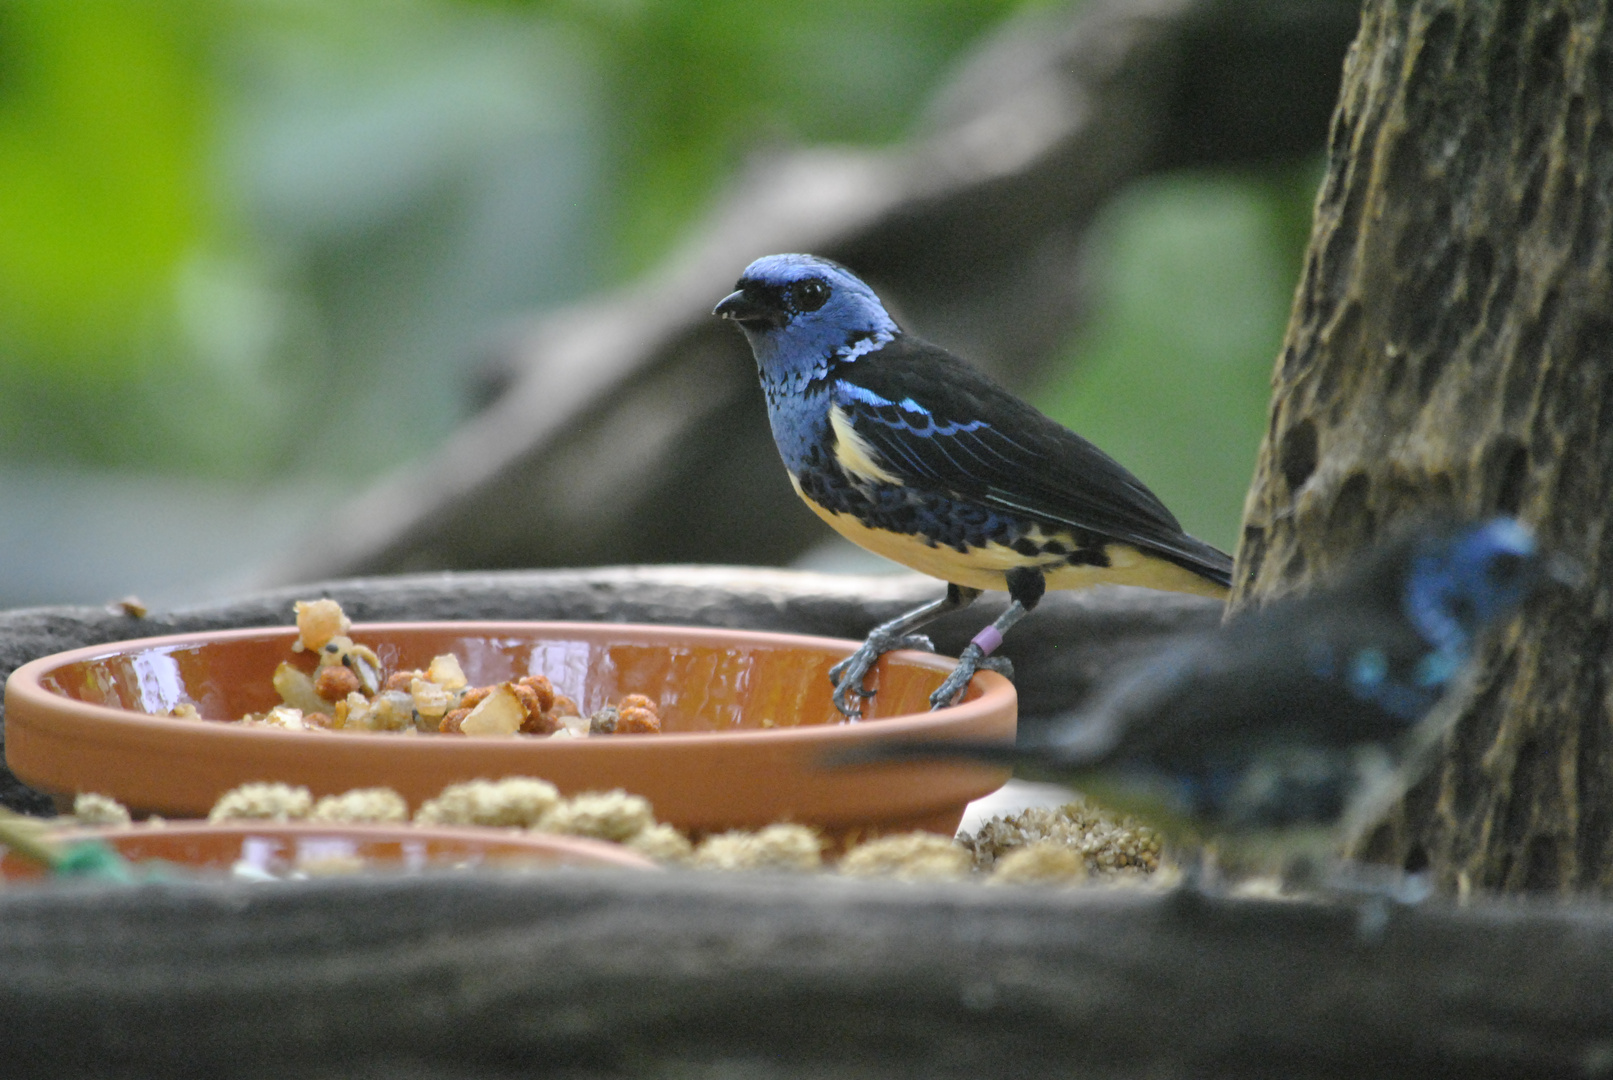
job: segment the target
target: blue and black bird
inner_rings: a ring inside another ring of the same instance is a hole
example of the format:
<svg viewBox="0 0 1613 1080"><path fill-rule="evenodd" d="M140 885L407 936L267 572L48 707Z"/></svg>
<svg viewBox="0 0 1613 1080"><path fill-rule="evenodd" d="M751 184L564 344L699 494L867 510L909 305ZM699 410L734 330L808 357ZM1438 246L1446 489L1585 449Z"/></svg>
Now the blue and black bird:
<svg viewBox="0 0 1613 1080"><path fill-rule="evenodd" d="M796 491L834 529L860 546L947 582L946 596L875 628L859 651L831 670L836 706L848 716L858 715L866 675L882 653L901 647L929 647L916 630L991 590L1007 590L1011 605L965 648L957 667L931 698L932 709L951 703L980 666L1004 670L1007 662L990 656L1010 628L1037 605L1046 590L1115 583L1223 597L1230 583L1231 557L1184 532L1176 518L1142 483L1101 450L1003 389L965 361L900 329L870 287L838 263L808 255L783 253L753 261L714 313L736 321L750 343L758 367L775 440Z"/></svg>
<svg viewBox="0 0 1613 1080"><path fill-rule="evenodd" d="M954 757L1014 765L1019 775L1071 784L1103 804L1138 814L1177 834L1246 838L1288 833L1301 851L1331 836L1340 819L1356 823L1420 774L1454 710L1435 708L1460 675L1485 630L1503 621L1548 580L1573 581L1565 560L1542 554L1528 529L1508 517L1407 532L1373 549L1328 586L1241 613L1217 629L1180 638L1116 681L1090 707L1016 743L890 742L859 756L859 761Z"/></svg>

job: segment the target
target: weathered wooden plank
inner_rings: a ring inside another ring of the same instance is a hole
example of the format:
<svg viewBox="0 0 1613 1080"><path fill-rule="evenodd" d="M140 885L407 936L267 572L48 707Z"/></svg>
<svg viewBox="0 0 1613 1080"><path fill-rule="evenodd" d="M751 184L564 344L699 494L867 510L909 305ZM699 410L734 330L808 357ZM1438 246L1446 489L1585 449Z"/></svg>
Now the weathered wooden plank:
<svg viewBox="0 0 1613 1080"><path fill-rule="evenodd" d="M1599 1076L1613 1066L1613 923L1605 909L1522 904L1388 909L1380 923L1348 905L1216 899L1144 891L1040 890L709 874L594 873L142 888L23 890L0 894L0 1053L10 1075L426 1076L1098 1077Z"/></svg>

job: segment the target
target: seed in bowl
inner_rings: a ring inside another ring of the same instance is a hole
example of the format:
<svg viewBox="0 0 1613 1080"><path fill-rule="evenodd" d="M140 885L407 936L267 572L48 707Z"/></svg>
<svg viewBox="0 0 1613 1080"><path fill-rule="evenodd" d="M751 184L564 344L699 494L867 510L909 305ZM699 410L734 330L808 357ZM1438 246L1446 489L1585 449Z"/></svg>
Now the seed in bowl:
<svg viewBox="0 0 1613 1080"><path fill-rule="evenodd" d="M351 622L335 600L298 601L294 607L299 635L291 651L318 657L312 673L288 659L277 666L271 681L283 704L229 722L251 726L313 731L329 730L472 736L513 735L568 738L607 735L660 733L663 725L655 701L641 694L629 694L585 718L572 698L558 692L547 675L538 674L487 686L470 686L459 659L451 654L436 655L424 669L386 671L375 650L350 638ZM193 705L184 702L169 713L177 718L200 719Z"/></svg>

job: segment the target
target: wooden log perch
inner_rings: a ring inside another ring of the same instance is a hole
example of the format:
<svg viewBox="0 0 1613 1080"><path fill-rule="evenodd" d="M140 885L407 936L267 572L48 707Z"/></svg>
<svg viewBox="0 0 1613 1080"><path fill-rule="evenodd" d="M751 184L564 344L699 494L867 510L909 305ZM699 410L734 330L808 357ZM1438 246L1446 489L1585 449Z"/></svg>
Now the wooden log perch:
<svg viewBox="0 0 1613 1080"><path fill-rule="evenodd" d="M1372 909L1358 905L1223 899L1141 890L999 888L735 874L552 872L526 876L444 875L427 878L105 888L17 888L0 895L0 1052L8 1076L435 1077L831 1077L861 1080L914 1077L1395 1078L1597 1077L1613 1070L1613 925L1605 909L1521 904Z"/></svg>
<svg viewBox="0 0 1613 1080"><path fill-rule="evenodd" d="M757 159L688 244L647 280L517 329L498 350L509 387L436 452L350 500L268 578L273 583L382 572L641 562L783 563L831 534L792 494L773 448L752 360L740 336L709 313L748 262L772 251L810 251L853 264L912 327L1020 383L1066 338L1080 311L1079 245L1094 212L1123 185L1154 170L1186 165L1246 163L1319 150L1357 10L1353 0L1096 0L1067 11L1045 11L1013 24L943 91L923 132L891 149L811 148Z"/></svg>

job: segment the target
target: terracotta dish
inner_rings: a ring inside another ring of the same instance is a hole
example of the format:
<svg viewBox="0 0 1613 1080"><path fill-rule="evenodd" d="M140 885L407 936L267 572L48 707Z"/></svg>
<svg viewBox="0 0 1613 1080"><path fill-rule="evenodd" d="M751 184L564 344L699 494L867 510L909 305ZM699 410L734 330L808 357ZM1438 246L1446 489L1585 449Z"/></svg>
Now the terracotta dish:
<svg viewBox="0 0 1613 1080"><path fill-rule="evenodd" d="M931 713L925 700L954 662L919 652L890 653L875 669L875 694L861 723L844 723L830 701L829 667L856 648L850 641L772 633L624 624L548 623L394 623L355 626L351 636L375 649L388 669L422 667L440 652L457 654L473 686L542 672L587 713L628 693L643 693L658 702L665 733L563 739L286 731L154 716L189 701L207 720L233 718L278 704L270 679L297 635L292 627L218 631L102 645L46 657L17 668L6 685L5 748L7 764L24 783L60 796L93 791L118 799L137 812L179 817L203 816L223 792L246 781L277 781L308 787L315 797L361 787L391 786L415 807L452 782L519 775L547 778L565 794L622 788L650 799L658 819L696 833L790 821L820 826L833 836L921 828L950 834L968 802L1000 787L1010 774L1005 769L939 761L825 769L824 755L897 734L923 738L1012 739L1018 706L1011 683L990 671L976 676L960 704Z"/></svg>
<svg viewBox="0 0 1613 1080"><path fill-rule="evenodd" d="M136 827L63 830L52 837L59 844L85 839L101 839L130 861L162 860L190 870L228 872L240 862L266 875L283 876L300 868L312 873L333 871L403 873L472 868L613 867L646 870L657 869L655 862L617 845L579 838L488 829L365 825L245 822L214 825L198 822L178 822L160 828ZM44 876L43 868L8 851L0 861L0 874L8 879Z"/></svg>

